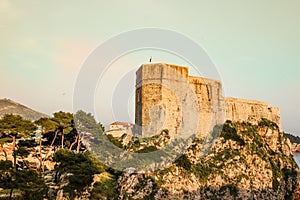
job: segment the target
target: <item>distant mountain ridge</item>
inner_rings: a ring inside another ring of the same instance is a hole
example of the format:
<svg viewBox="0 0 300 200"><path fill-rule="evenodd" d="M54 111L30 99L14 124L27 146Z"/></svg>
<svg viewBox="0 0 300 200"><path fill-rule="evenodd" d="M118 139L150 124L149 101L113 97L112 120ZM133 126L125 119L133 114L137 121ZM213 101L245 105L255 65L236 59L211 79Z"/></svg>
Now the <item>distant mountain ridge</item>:
<svg viewBox="0 0 300 200"><path fill-rule="evenodd" d="M284 133L287 138L288 138L293 145L293 143L300 144L300 137L298 136L296 136L292 134L288 133Z"/></svg>
<svg viewBox="0 0 300 200"><path fill-rule="evenodd" d="M49 117L49 116L40 112L34 110L16 102L12 100L5 98L4 99L0 99L0 117L4 116L6 114L12 114L19 115L26 119L31 120L35 120L39 119L43 117Z"/></svg>

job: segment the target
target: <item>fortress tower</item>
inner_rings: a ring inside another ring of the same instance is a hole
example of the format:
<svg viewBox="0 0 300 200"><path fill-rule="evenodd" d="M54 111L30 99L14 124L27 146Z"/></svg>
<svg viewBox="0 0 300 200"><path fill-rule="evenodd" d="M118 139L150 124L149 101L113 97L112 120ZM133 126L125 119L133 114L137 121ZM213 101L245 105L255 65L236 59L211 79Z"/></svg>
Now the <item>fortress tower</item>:
<svg viewBox="0 0 300 200"><path fill-rule="evenodd" d="M189 76L188 71L188 67L174 65L163 63L155 63L151 64L144 64L136 71L136 94L135 117L135 123L137 125L136 133L145 137L149 137L158 134L164 129L168 129L171 137L183 130L186 132L193 131L193 133L199 136L208 134L216 124L223 124L225 120L240 121L250 121L255 123L263 118L266 118L277 123L281 128L279 112L279 108L270 107L267 103L231 98L224 98L222 94L222 86L219 81L193 76Z"/></svg>

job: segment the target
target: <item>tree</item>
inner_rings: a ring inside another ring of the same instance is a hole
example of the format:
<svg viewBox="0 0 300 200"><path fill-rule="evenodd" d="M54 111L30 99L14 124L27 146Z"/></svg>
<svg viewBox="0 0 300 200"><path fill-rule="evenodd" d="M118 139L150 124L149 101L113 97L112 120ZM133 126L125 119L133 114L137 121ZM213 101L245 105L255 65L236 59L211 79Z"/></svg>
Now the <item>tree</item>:
<svg viewBox="0 0 300 200"><path fill-rule="evenodd" d="M6 142L11 141L13 142L13 149L15 149L16 145L16 138L27 137L31 135L36 131L37 127L31 121L23 119L21 116L17 115L7 114L1 119L0 120L0 137L3 141L5 140Z"/></svg>
<svg viewBox="0 0 300 200"><path fill-rule="evenodd" d="M34 170L28 169L23 169L25 170L21 170L17 171L16 177L16 188L20 190L22 194L23 199L44 199L44 195L45 196L47 191L47 187L42 177L39 176Z"/></svg>
<svg viewBox="0 0 300 200"><path fill-rule="evenodd" d="M37 128L31 121L23 119L21 116L17 115L7 114L9 115L4 115L4 116L0 121L0 138L5 141L12 141L13 143L13 151L14 153L16 149L16 138L25 138L33 134L34 132ZM13 155L14 159L13 164L15 177L12 178L16 179L17 167L17 154L15 153ZM13 191L13 190L13 186L11 189L11 196Z"/></svg>
<svg viewBox="0 0 300 200"><path fill-rule="evenodd" d="M58 163L55 165L56 175L56 183L59 185L63 185L62 189L69 194L70 198L73 199L77 196L80 196L84 191L93 181L93 175L100 172L95 166L92 161L87 154L83 153L74 153L73 151L65 149L61 149L54 153L53 160Z"/></svg>
<svg viewBox="0 0 300 200"><path fill-rule="evenodd" d="M70 113L66 113L61 111L59 112L54 113L54 117L52 119L55 123L56 121L57 129L61 135L61 148L64 148L64 139L65 135L70 133L75 128L74 124L73 115Z"/></svg>
<svg viewBox="0 0 300 200"><path fill-rule="evenodd" d="M84 131L99 132L99 130L102 134L105 131L103 126L101 123L97 123L97 122L94 117L91 113L87 113L81 110L80 110L74 115L75 123L76 121L76 126L82 128L80 129Z"/></svg>
<svg viewBox="0 0 300 200"><path fill-rule="evenodd" d="M76 152L78 153L81 146L81 135L77 132L97 132L102 134L104 132L104 128L101 123L97 123L94 117L91 113L84 113L86 112L79 110L81 111L77 111L77 112L74 116L75 123L78 129L79 128L76 133L77 133L75 142L71 145L70 149L72 149L72 147L77 141L77 150Z"/></svg>
<svg viewBox="0 0 300 200"><path fill-rule="evenodd" d="M22 195L22 199L43 199L44 195L46 195L47 187L43 180L34 170L30 169L24 160L24 158L28 156L29 152L23 147L18 147L18 149L14 151L15 156L23 158L23 160L20 164L18 161L18 170L15 172L12 162L7 160L5 161L0 160L0 188L6 189L11 191L9 195L12 199L13 189L19 189L20 193L19 195Z"/></svg>
<svg viewBox="0 0 300 200"><path fill-rule="evenodd" d="M18 144L16 150L13 151L14 158L18 158L18 162L17 162L14 167L12 162L8 160L4 161L0 161L0 188L4 189L9 190L9 195L12 199L13 191L18 188L17 194L22 195L22 199L43 199L44 195L46 194L47 188L42 178L32 169L30 167L25 159L30 153L28 149L37 144L31 140L21 140Z"/></svg>
<svg viewBox="0 0 300 200"><path fill-rule="evenodd" d="M57 122L49 118L40 118L39 120L35 121L35 125L36 124L41 127L41 132L39 140L39 156L40 168L43 172L44 170L44 162L53 146L59 132L58 126ZM49 133L50 132L54 132L54 137L51 142L50 147L45 156L43 160L42 153L42 143L43 137L45 133Z"/></svg>
<svg viewBox="0 0 300 200"><path fill-rule="evenodd" d="M25 138L31 135L36 131L37 127L31 121L23 119L21 116L17 115L7 114L9 115L5 115L1 120L0 118L0 138L4 141L9 142L7 141L12 141L13 143L13 151L15 150L16 146L16 138ZM14 156L14 165L16 165L16 159Z"/></svg>
<svg viewBox="0 0 300 200"><path fill-rule="evenodd" d="M13 166L12 162L8 160L0 160L0 188L7 189L11 189L12 187L12 182Z"/></svg>
<svg viewBox="0 0 300 200"><path fill-rule="evenodd" d="M42 199L43 195L45 195L47 188L42 177L37 174L35 170L31 169L28 163L29 162L24 159L30 154L29 148L34 144L31 144L29 140L24 140L23 142L19 141L18 147L14 152L14 153L18 158L22 160L22 162L18 163L18 170L14 173L16 173L15 177L14 186L15 188L20 190L24 199Z"/></svg>

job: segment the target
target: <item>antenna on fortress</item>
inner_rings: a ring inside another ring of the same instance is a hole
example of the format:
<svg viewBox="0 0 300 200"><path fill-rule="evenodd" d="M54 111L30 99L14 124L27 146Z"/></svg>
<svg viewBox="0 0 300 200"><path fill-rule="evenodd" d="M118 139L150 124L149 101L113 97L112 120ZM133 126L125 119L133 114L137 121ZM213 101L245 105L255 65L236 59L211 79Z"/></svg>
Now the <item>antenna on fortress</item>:
<svg viewBox="0 0 300 200"><path fill-rule="evenodd" d="M152 55L149 60L150 64L152 61Z"/></svg>

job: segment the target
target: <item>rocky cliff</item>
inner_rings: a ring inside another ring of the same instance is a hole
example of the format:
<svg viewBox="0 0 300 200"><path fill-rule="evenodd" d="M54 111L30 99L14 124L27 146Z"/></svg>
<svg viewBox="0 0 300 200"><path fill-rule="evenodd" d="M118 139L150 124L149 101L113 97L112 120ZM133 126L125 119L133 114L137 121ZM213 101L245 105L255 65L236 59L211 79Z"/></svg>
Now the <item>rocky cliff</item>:
<svg viewBox="0 0 300 200"><path fill-rule="evenodd" d="M289 141L279 129L278 125L268 120L264 119L255 124L227 121L221 129L216 127L214 131L221 131L220 135L209 154L203 157L199 154L203 146L202 141L196 139L186 152L175 163L168 167L155 172L146 174L132 173L124 173L118 178L119 192L119 199L293 199L294 191L297 184L297 178L298 168L290 151L291 145Z"/></svg>

